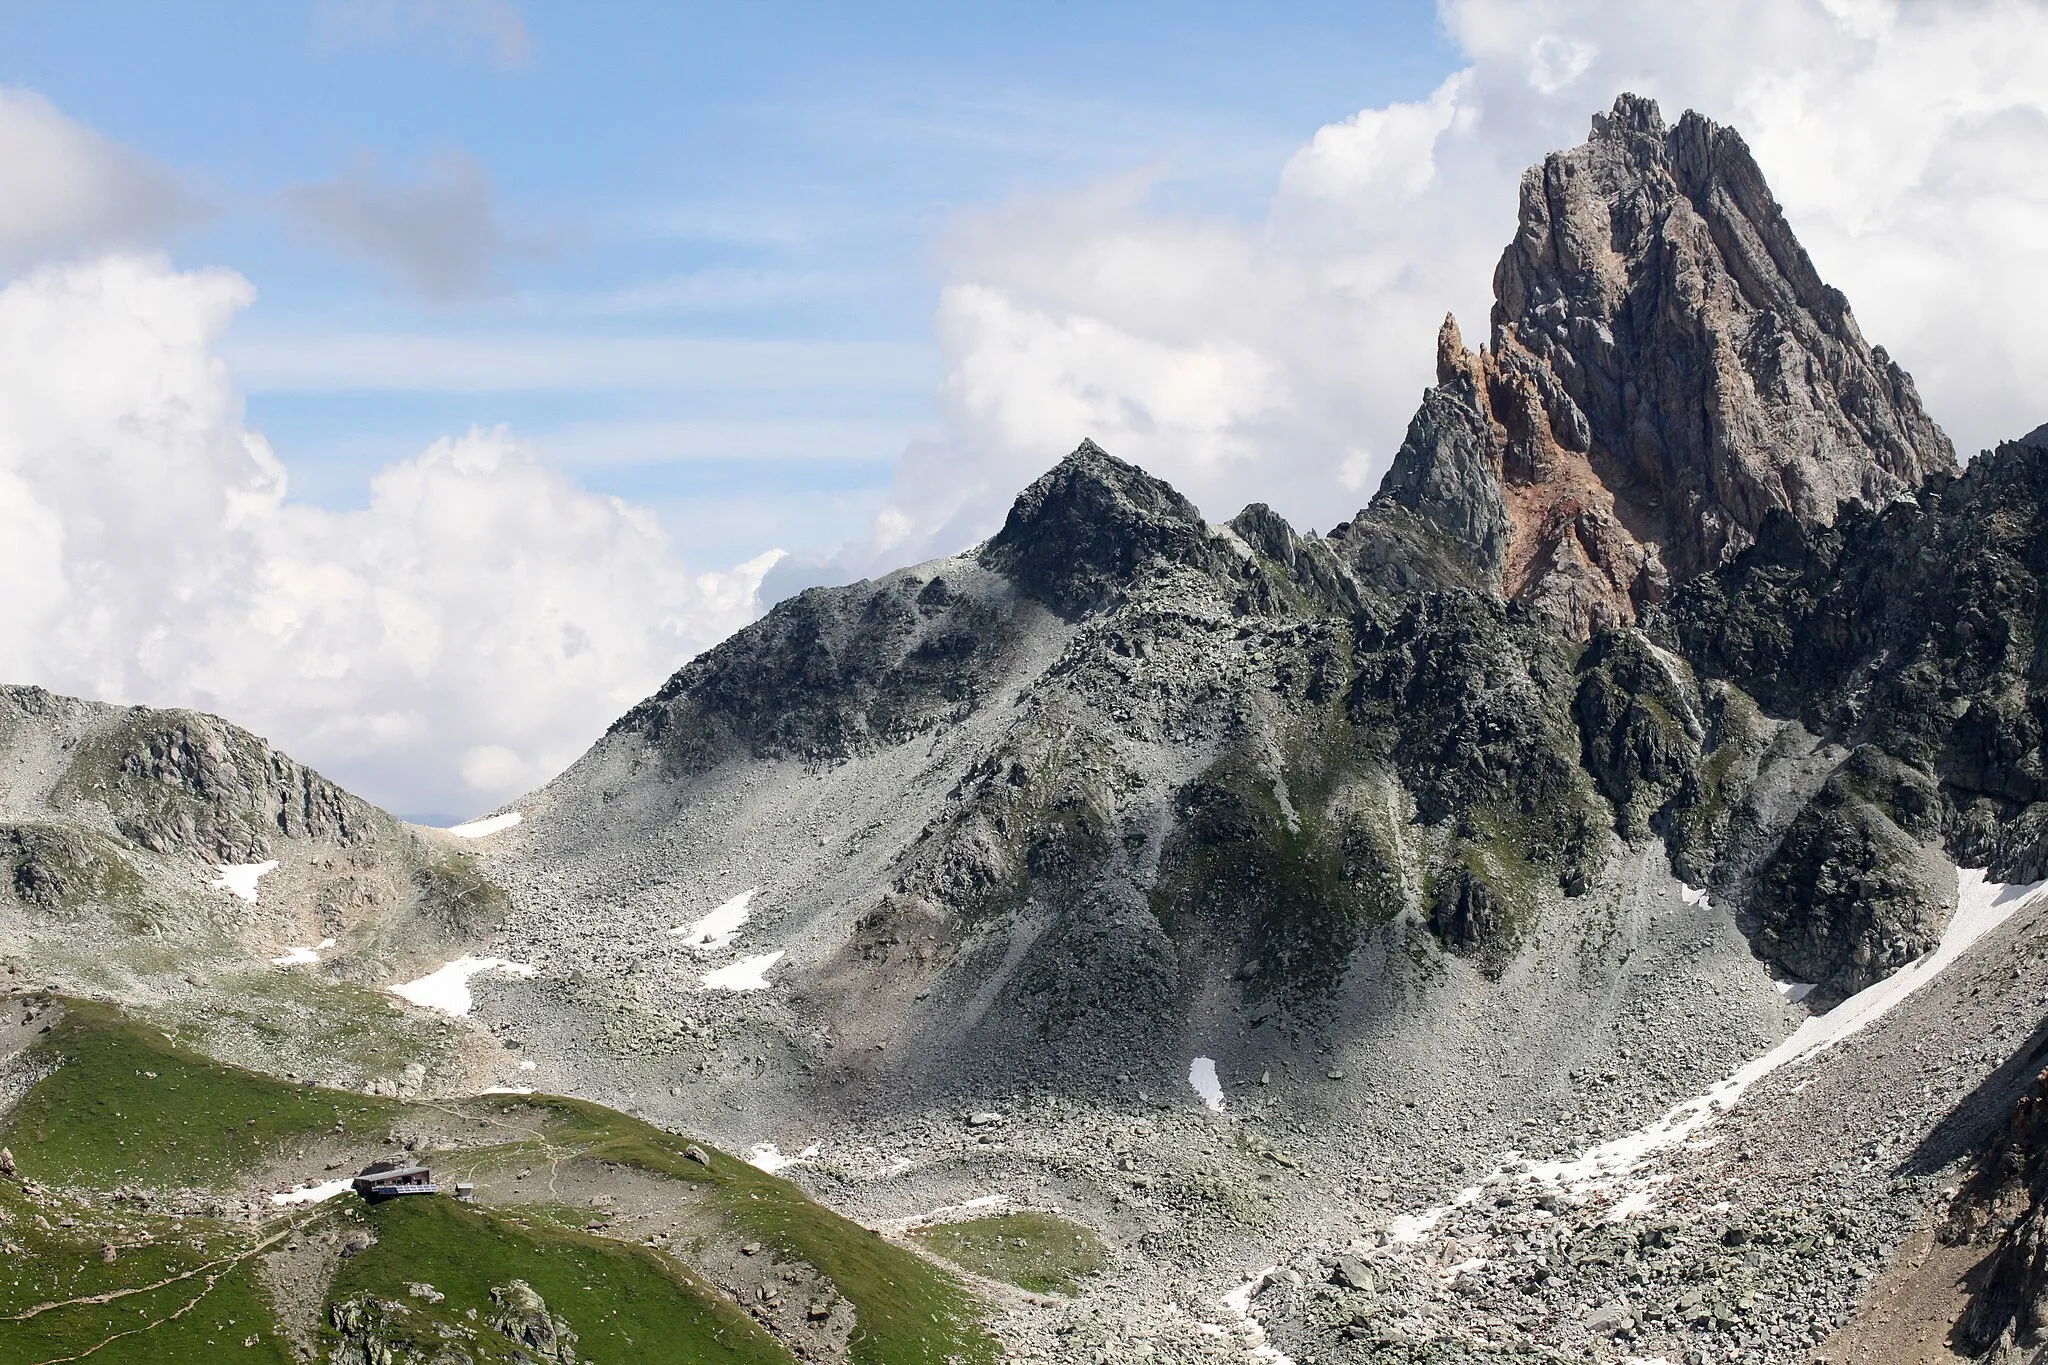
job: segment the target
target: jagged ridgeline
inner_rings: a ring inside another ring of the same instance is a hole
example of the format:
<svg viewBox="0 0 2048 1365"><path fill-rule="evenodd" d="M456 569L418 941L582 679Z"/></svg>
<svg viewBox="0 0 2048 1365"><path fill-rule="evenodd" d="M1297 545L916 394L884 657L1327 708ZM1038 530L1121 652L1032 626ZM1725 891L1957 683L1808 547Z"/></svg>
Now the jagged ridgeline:
<svg viewBox="0 0 2048 1365"><path fill-rule="evenodd" d="M1175 1039L1221 1020L1357 1023L1445 969L1499 973L1539 925L1594 921L1613 900L1622 852L1661 844L1675 873L1737 908L1760 953L1789 975L1846 993L1905 963L1936 941L1953 905L1953 858L2015 876L2040 869L2035 672L2040 445L2010 446L1963 474L1902 369L1862 338L1843 296L1819 280L1738 135L1690 113L1668 130L1652 102L1625 95L1582 147L1552 156L1524 178L1521 227L1499 265L1490 344L1474 353L1446 322L1438 374L1377 497L1324 536L1299 531L1261 505L1216 526L1166 483L1086 442L1020 496L998 535L968 553L845 587L808 590L687 666L548 789L503 864L594 886L626 863L643 886L688 865L763 864L759 842L802 828L801 850L766 862L805 984L800 1003L856 1038L910 1039L942 1057L969 1032L1050 1064L1092 1040Z"/></svg>
<svg viewBox="0 0 2048 1365"><path fill-rule="evenodd" d="M58 696L35 687L0 686L0 750L11 760L7 781L0 784L0 849L17 902L56 921L75 919L88 908L113 908L125 928L153 932L238 935L262 923L255 898L192 894L193 870L277 862L276 881L313 892L313 922L276 927L287 933L337 932L402 908L453 942L477 934L502 904L457 857L425 843L401 821L337 786L240 727L191 710L109 706Z"/></svg>

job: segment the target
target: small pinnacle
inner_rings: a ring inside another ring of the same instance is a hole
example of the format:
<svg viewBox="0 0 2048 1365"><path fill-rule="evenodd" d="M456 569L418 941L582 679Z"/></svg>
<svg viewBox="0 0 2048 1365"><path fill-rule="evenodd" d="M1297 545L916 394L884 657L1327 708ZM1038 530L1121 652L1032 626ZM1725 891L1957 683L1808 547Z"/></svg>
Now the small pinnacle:
<svg viewBox="0 0 2048 1365"><path fill-rule="evenodd" d="M1438 332L1436 360L1437 381L1439 385L1449 384L1458 376L1470 372L1471 357L1462 340L1462 335L1454 315L1448 312Z"/></svg>

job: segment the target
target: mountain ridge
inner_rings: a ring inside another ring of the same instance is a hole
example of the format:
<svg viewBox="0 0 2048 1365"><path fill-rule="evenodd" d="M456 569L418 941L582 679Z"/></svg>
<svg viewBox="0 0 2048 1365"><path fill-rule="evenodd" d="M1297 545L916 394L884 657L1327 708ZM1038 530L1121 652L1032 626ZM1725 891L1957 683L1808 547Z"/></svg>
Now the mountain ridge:
<svg viewBox="0 0 2048 1365"><path fill-rule="evenodd" d="M54 830L187 911L129 924L105 874L41 871L15 835L0 912L29 979L117 997L226 1051L385 1096L541 1086L753 1153L874 1229L1012 1204L1073 1219L1114 1249L1104 1280L1069 1299L1006 1300L997 1331L1022 1356L1201 1359L1215 1348L1428 1362L1726 1352L1799 1361L1856 1311L1866 1270L1948 1207L1942 1187L2029 1081L2048 930L2047 676L2048 442L2038 431L1961 469L1904 375L1819 278L1735 133L1624 94L1579 146L1530 170L1484 347L1442 328L1437 373L1376 496L1320 537L1256 503L1216 523L1170 485L1087 440L1021 492L999 531L963 553L791 598L685 665L492 833L469 842L402 826L221 721L0 693L0 813L13 829ZM1881 983L1922 988L1895 1013L1733 1099L1729 1080ZM371 994L443 959L480 971L464 1019ZM249 903L196 886L228 857L281 859ZM1543 1176L1642 1138L1639 1156L1594 1178ZM1677 1112L1720 1126L1695 1144L1648 1141ZM284 930L342 941L264 969ZM1935 951L1960 924L1984 940L1954 963ZM2039 1275L2003 1242L2023 1295Z"/></svg>

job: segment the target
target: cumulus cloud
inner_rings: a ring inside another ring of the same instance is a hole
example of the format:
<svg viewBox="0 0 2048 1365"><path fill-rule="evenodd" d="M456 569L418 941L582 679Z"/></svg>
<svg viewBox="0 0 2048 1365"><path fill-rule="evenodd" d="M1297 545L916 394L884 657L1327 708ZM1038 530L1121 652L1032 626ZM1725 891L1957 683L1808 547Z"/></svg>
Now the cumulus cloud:
<svg viewBox="0 0 2048 1365"><path fill-rule="evenodd" d="M1493 265L1513 233L1518 176L1546 152L1582 141L1590 116L1625 88L1660 98L1670 120L1690 106L1743 132L1823 274L1851 297L1867 337L1884 344L1915 374L1930 407L1966 451L2040 423L2038 323L2048 303L2048 115L2048 9L2020 0L1685 0L1649 7L1632 0L1445 0L1440 12L1467 63L1426 98L1371 108L1320 130L1286 162L1263 221L1250 225L1156 212L1142 175L1020 200L962 223L942 252L947 275L936 318L945 360L940 434L907 450L871 541L843 552L840 568L861 571L917 553L951 551L994 528L1013 493L1085 435L1173 480L1215 516L1264 499L1300 524L1326 527L1352 512L1377 484L1432 373L1434 329L1450 309L1475 339L1485 334Z"/></svg>
<svg viewBox="0 0 2048 1365"><path fill-rule="evenodd" d="M470 431L380 473L365 510L337 514L288 502L285 467L243 420L240 400L214 348L223 329L254 291L231 271L176 271L151 256L115 255L31 272L0 289L0 522L11 529L0 541L0 676L103 699L201 706L261 731L338 778L402 809L478 810L548 778L683 660L749 619L770 555L726 573L688 572L648 511L577 489L502 431Z"/></svg>
<svg viewBox="0 0 2048 1365"><path fill-rule="evenodd" d="M425 36L479 50L503 67L523 66L532 60L535 45L520 8L511 0L323 0L319 13L324 27L334 36L386 42Z"/></svg>
<svg viewBox="0 0 2048 1365"><path fill-rule="evenodd" d="M12 273L40 260L108 246L149 242L196 216L199 207L171 172L72 120L35 93L0 87L0 166L6 167L6 193L0 196L0 275Z"/></svg>
<svg viewBox="0 0 2048 1365"><path fill-rule="evenodd" d="M446 303L488 295L498 289L497 267L500 259L521 249L500 225L490 176L479 160L464 152L449 149L428 159L413 178L382 178L372 156L363 153L335 180L289 187L281 196L286 207L301 222L335 248L385 268L430 302Z"/></svg>

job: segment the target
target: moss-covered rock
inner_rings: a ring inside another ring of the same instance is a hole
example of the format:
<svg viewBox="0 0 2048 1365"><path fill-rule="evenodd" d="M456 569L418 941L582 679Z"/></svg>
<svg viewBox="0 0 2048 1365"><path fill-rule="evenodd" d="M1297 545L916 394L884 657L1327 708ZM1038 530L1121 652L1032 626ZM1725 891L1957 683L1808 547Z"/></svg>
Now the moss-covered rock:
<svg viewBox="0 0 2048 1365"><path fill-rule="evenodd" d="M1747 905L1758 951L1794 976L1843 996L1865 988L1936 947L1956 904L1953 874L1945 860L1922 840L1934 833L1930 814L1939 807L1929 780L1875 750L1865 747L1844 763L1792 820L1778 846L1756 873Z"/></svg>
<svg viewBox="0 0 2048 1365"><path fill-rule="evenodd" d="M1706 733L1697 692L1683 663L1666 655L1637 631L1607 633L1596 639L1584 654L1572 711L1580 729L1584 764L1616 811L1616 829L1626 839L1637 839L1664 830L1672 805L1695 785Z"/></svg>
<svg viewBox="0 0 2048 1365"><path fill-rule="evenodd" d="M21 903L58 918L74 918L95 907L111 909L123 918L139 909L143 890L141 878L113 840L73 827L51 824L0 825L0 870L5 872L5 885Z"/></svg>
<svg viewBox="0 0 2048 1365"><path fill-rule="evenodd" d="M511 907L507 893L486 875L472 857L459 853L440 853L414 870L411 881L418 897L413 913L456 939L473 938L490 930Z"/></svg>
<svg viewBox="0 0 2048 1365"><path fill-rule="evenodd" d="M1254 757L1237 753L1218 761L1174 795L1175 824L1167 838L1151 897L1155 911L1187 955L1225 958L1253 995L1296 1006L1329 996L1337 989L1367 933L1401 909L1400 872L1376 797L1389 782L1353 770L1271 772Z"/></svg>

